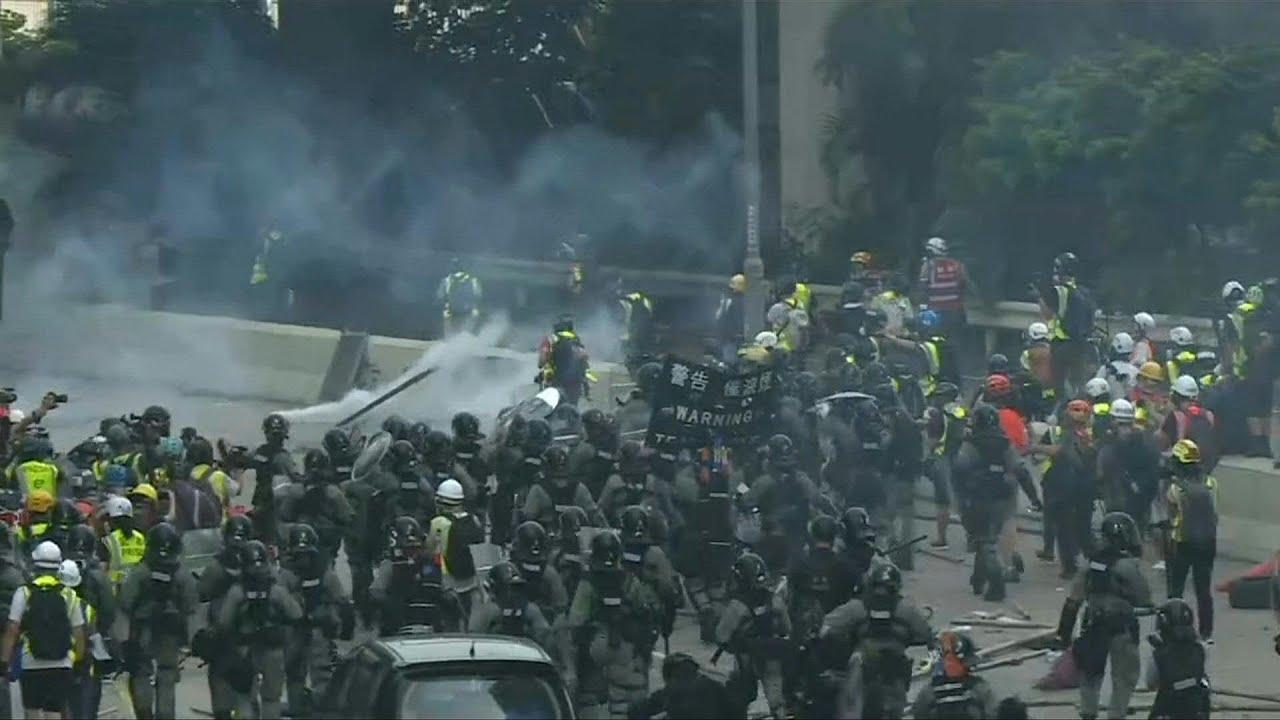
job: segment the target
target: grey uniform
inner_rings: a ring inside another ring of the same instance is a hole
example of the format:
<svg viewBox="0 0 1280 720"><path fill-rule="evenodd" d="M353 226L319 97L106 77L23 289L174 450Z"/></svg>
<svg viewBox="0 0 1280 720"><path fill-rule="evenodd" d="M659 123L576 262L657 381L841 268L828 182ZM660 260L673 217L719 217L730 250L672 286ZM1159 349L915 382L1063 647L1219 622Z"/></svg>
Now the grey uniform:
<svg viewBox="0 0 1280 720"><path fill-rule="evenodd" d="M861 599L853 599L827 614L819 634L821 641L843 649L853 649L848 674L838 702L841 717L862 717L857 714L849 714L852 704L862 703L867 717L901 718L904 710L911 672L910 661L905 654L908 647L927 645L933 634L928 622L918 609L899 600L893 610L870 609Z"/></svg>
<svg viewBox="0 0 1280 720"><path fill-rule="evenodd" d="M199 600L208 603L208 632L213 633L212 640L216 649L211 657L207 658L208 668L207 676L214 718L230 718L234 709L235 695L226 679L227 657L219 652L229 639L224 632L219 632L218 619L221 608L231 587L239 582L239 570L232 575L220 560L207 566L199 577L197 585Z"/></svg>
<svg viewBox="0 0 1280 720"><path fill-rule="evenodd" d="M597 579L589 576L580 582L566 623L571 639L569 646L570 657L565 662L565 678L571 689L577 689L582 718L625 718L630 704L648 697L650 669L660 607L652 591L636 578L624 571L621 582L620 602L616 603L602 596L593 583ZM602 678L583 677L582 671L588 669Z"/></svg>
<svg viewBox="0 0 1280 720"><path fill-rule="evenodd" d="M537 643L553 658L558 659L563 657L562 650L553 634L551 626L539 607L534 603L527 603L521 608L505 608L490 599L475 605L468 620L467 631L471 633L512 635L529 639Z"/></svg>
<svg viewBox="0 0 1280 720"><path fill-rule="evenodd" d="M126 653L126 664L130 673L129 685L133 704L140 715L154 707L154 717L176 718L176 685L179 679L179 662L181 649L187 645L189 638L188 618L195 612L198 600L195 577L181 565L172 570L153 570L145 561L134 565L126 576L120 592L120 609L129 622L129 649Z"/></svg>
<svg viewBox="0 0 1280 720"><path fill-rule="evenodd" d="M717 644L734 655L737 673L747 673L753 688L757 679L762 686L771 714L775 717L785 717L781 644L789 641L791 630L790 619L783 600L771 592L765 602L756 607L750 607L742 599L732 599L726 606L717 626L715 635Z"/></svg>
<svg viewBox="0 0 1280 720"><path fill-rule="evenodd" d="M1134 609L1152 607L1151 590L1138 561L1127 556L1112 560L1095 556L1078 574L1072 585L1067 603L1076 607L1083 601L1085 609L1081 633L1072 647L1081 675L1081 715L1096 718L1099 708L1101 687L1108 661L1110 661L1112 685L1108 718L1126 718L1129 700L1140 676L1140 658L1137 620ZM1064 627L1064 631L1070 633L1071 627ZM1072 615L1069 625L1075 625Z"/></svg>
<svg viewBox="0 0 1280 720"><path fill-rule="evenodd" d="M1012 445L1001 436L991 445L984 448L967 439L962 445L954 464L954 476L957 486L963 489L960 495L965 506L964 515L968 520L968 530L977 546L977 553L970 581L975 593L985 592L988 600L999 601L1005 598L1005 571L998 552L998 540L1004 524L1015 511L1018 474L1026 472L1025 467ZM978 442L990 439L985 437Z"/></svg>
<svg viewBox="0 0 1280 720"><path fill-rule="evenodd" d="M967 678L951 680L944 677L935 678L921 689L913 701L911 715L917 720L931 720L947 718L967 718L974 720L996 717L998 702L994 692L983 678L970 674Z"/></svg>
<svg viewBox="0 0 1280 720"><path fill-rule="evenodd" d="M267 590L248 590L241 584L234 585L228 592L219 613L219 627L231 637L241 655L239 659L252 674L261 676L257 689L260 700L260 717L266 720L274 720L281 717L281 699L285 682L285 639L287 627L301 620L303 613L302 607L281 583L273 579ZM254 717L252 689L243 687L235 689L237 717Z"/></svg>
<svg viewBox="0 0 1280 720"><path fill-rule="evenodd" d="M275 506L280 523L308 523L315 529L320 538L320 544L331 562L335 558L347 528L351 525L353 514L352 507L343 491L336 485L308 488L300 484L292 483L278 489L275 494ZM281 527L281 538L285 534Z"/></svg>
<svg viewBox="0 0 1280 720"><path fill-rule="evenodd" d="M577 506L585 512L591 525L601 527L606 525L605 520L585 484L578 482L571 482L562 488L556 487L548 480L544 480L530 488L523 505L522 514L524 519L537 521L545 528L556 528L560 510L569 506Z"/></svg>
<svg viewBox="0 0 1280 720"><path fill-rule="evenodd" d="M329 570L314 578L308 578L286 568L281 570L279 580L303 609L303 619L289 630L286 641L285 655L287 688L294 717L301 717L312 705L313 700L322 697L332 675L334 658L336 654L335 640L341 633L346 606L350 604L350 599L334 570Z"/></svg>

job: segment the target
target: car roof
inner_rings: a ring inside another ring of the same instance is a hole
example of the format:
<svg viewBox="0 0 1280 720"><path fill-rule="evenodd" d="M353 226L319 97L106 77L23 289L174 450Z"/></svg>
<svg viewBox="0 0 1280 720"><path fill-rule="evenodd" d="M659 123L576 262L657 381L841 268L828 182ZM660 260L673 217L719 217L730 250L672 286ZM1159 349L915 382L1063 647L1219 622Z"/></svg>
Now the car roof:
<svg viewBox="0 0 1280 720"><path fill-rule="evenodd" d="M526 640L509 636L487 635L440 634L424 634L384 638L376 642L396 667L434 663L478 661L524 662L551 665L551 659L538 645Z"/></svg>

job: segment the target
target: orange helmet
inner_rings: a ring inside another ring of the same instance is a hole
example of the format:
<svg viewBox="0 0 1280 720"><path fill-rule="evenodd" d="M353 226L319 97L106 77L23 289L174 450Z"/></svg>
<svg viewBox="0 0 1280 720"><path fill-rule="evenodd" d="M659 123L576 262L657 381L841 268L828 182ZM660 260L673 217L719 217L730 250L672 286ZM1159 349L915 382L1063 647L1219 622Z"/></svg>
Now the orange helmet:
<svg viewBox="0 0 1280 720"><path fill-rule="evenodd" d="M990 398L996 398L1005 397L1013 393L1013 386L1009 376L1002 374L992 374L987 379L985 385L985 394Z"/></svg>
<svg viewBox="0 0 1280 720"><path fill-rule="evenodd" d="M868 267L872 266L873 258L870 252L866 251L856 251L851 257L851 263L858 264Z"/></svg>

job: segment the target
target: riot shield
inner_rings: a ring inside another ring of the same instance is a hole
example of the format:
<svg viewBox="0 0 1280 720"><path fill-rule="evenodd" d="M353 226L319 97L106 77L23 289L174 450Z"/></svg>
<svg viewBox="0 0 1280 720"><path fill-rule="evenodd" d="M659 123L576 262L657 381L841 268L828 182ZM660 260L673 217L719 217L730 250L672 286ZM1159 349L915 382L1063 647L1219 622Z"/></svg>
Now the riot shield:
<svg viewBox="0 0 1280 720"><path fill-rule="evenodd" d="M386 432L380 432L371 437L353 464L351 477L355 480L365 479L377 469L393 442L391 435Z"/></svg>

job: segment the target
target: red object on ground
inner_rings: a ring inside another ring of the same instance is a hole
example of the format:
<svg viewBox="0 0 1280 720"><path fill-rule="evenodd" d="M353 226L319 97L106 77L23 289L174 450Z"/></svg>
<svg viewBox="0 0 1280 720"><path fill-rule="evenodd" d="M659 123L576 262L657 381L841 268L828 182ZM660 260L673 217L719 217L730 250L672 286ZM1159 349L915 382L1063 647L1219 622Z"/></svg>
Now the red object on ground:
<svg viewBox="0 0 1280 720"><path fill-rule="evenodd" d="M1240 580L1249 578L1266 577L1273 576L1276 572L1276 559L1274 558L1268 561L1255 566L1239 576L1223 581L1216 586L1217 592L1229 593L1234 584Z"/></svg>
<svg viewBox="0 0 1280 720"><path fill-rule="evenodd" d="M1077 688L1080 686L1080 674L1075 660L1074 653L1071 649L1067 649L1053 662L1048 673L1035 683L1035 688L1043 690L1061 690Z"/></svg>

